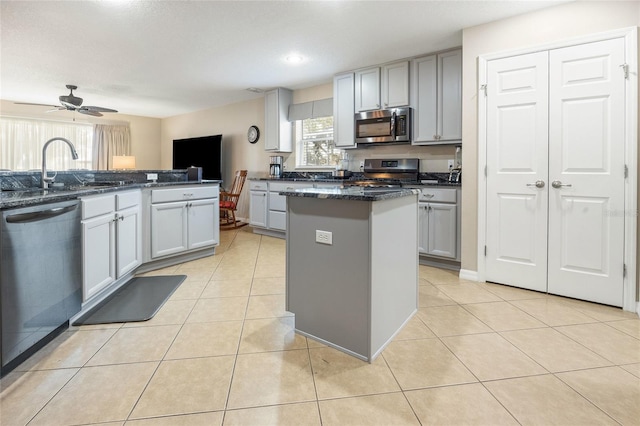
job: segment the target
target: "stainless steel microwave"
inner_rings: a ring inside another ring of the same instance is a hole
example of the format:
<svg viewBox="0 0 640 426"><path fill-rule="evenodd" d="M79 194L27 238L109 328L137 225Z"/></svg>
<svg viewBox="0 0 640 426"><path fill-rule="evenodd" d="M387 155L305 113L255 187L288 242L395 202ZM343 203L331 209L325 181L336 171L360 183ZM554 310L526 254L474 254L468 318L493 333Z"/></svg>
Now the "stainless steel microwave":
<svg viewBox="0 0 640 426"><path fill-rule="evenodd" d="M355 114L355 142L359 144L362 143L391 143L410 142L412 109L408 107L380 110L368 111Z"/></svg>

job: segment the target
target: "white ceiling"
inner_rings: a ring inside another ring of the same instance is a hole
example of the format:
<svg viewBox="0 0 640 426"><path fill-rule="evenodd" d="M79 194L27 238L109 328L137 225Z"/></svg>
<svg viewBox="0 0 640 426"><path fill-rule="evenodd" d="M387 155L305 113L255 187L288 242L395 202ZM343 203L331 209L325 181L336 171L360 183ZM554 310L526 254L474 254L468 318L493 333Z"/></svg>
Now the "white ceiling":
<svg viewBox="0 0 640 426"><path fill-rule="evenodd" d="M116 109L125 114L153 117L167 117L263 96L244 90L250 87L265 89L280 87L299 89L330 81L336 73L462 45L461 29L558 4L566 1L482 1L185 1L113 0L109 1L0 1L0 100L56 104L59 95L67 94L66 83L79 86L74 95L84 98L84 105L94 105ZM306 58L302 64L292 66L282 60L294 51ZM48 108L34 106L39 112Z"/></svg>

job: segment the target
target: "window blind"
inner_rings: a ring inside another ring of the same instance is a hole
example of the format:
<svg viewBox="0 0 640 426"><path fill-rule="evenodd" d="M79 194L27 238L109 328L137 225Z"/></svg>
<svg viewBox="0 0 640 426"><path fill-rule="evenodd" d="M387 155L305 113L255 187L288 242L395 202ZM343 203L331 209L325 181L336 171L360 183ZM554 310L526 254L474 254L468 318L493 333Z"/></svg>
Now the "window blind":
<svg viewBox="0 0 640 426"><path fill-rule="evenodd" d="M302 103L296 104L290 104L288 112L288 121L293 121L331 116L333 115L333 97L325 99Z"/></svg>

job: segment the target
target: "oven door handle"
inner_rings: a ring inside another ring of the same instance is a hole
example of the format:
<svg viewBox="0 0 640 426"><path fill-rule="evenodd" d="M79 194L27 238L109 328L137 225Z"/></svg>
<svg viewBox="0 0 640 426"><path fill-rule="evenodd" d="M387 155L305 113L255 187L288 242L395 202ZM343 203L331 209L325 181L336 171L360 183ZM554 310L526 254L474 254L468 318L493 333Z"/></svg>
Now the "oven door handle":
<svg viewBox="0 0 640 426"><path fill-rule="evenodd" d="M396 113L394 110L391 116L390 127L391 125L391 137L395 142L396 136Z"/></svg>

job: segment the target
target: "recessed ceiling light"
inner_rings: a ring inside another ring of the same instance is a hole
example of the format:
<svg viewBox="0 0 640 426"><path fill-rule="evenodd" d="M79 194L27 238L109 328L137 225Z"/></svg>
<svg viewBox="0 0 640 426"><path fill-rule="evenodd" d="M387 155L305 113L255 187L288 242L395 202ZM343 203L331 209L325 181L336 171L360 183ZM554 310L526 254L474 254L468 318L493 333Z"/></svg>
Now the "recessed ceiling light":
<svg viewBox="0 0 640 426"><path fill-rule="evenodd" d="M303 62L305 60L304 59L301 55L295 54L291 54L287 56L286 55L285 61L291 64L298 64Z"/></svg>

